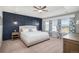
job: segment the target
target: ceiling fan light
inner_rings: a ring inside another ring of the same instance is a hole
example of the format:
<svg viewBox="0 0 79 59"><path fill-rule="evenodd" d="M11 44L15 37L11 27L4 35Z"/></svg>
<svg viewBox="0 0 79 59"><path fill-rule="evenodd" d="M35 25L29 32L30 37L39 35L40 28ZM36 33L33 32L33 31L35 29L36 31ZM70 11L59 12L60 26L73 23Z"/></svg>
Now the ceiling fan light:
<svg viewBox="0 0 79 59"><path fill-rule="evenodd" d="M42 10L38 10L39 13L44 12Z"/></svg>

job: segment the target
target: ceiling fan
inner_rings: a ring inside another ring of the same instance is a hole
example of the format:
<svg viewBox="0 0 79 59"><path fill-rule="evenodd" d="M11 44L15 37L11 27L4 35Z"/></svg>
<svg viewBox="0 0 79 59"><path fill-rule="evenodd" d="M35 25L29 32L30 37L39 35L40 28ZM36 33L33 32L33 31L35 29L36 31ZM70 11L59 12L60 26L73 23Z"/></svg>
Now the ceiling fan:
<svg viewBox="0 0 79 59"><path fill-rule="evenodd" d="M48 7L44 6L33 6L36 10L33 11L38 11L40 13L44 11L48 12L46 11L49 11L45 9Z"/></svg>

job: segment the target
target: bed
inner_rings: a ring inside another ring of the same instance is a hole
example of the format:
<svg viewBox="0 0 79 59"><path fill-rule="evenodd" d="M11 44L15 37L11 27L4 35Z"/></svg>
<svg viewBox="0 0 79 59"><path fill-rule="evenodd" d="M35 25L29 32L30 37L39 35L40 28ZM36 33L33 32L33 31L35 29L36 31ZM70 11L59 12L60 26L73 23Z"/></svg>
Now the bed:
<svg viewBox="0 0 79 59"><path fill-rule="evenodd" d="M36 26L20 26L19 28L20 36L21 40L28 46L30 46L38 43L41 42L45 41L49 39L49 34L46 32L38 31Z"/></svg>

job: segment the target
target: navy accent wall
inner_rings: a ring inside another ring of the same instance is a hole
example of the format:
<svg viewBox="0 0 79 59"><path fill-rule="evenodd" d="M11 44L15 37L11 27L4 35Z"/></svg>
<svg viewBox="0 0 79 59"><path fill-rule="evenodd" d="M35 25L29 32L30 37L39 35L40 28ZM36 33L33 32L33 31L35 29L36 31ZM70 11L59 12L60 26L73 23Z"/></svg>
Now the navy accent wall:
<svg viewBox="0 0 79 59"><path fill-rule="evenodd" d="M28 16L21 15L7 12L3 12L3 40L6 40L11 39L11 33L16 29L18 32L19 30L19 26L28 25L37 25L37 24L38 22L38 26L37 26L38 30L42 30L42 20L43 19L39 18ZM16 25L14 25L13 22L16 21L19 23Z"/></svg>

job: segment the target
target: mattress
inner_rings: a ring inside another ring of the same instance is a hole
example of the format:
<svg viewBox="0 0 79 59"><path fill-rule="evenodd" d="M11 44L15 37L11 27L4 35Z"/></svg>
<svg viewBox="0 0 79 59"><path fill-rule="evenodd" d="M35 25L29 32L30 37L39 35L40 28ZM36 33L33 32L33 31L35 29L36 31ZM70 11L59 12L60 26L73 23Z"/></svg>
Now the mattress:
<svg viewBox="0 0 79 59"><path fill-rule="evenodd" d="M20 33L21 41L22 39L24 43L28 46L33 45L42 41L50 39L49 38L49 34L46 32L36 31L38 32L22 32Z"/></svg>

